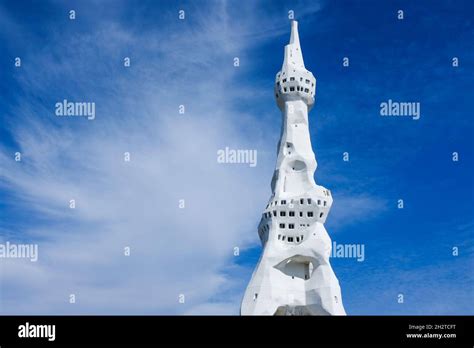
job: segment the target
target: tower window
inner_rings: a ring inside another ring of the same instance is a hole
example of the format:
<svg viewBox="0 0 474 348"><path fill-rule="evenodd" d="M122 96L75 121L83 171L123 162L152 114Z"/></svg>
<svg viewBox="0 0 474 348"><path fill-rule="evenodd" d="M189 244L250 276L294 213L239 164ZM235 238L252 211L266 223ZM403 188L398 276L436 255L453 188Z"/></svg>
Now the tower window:
<svg viewBox="0 0 474 348"><path fill-rule="evenodd" d="M303 81L303 79L304 78L300 77L300 81Z"/></svg>
<svg viewBox="0 0 474 348"><path fill-rule="evenodd" d="M286 216L286 212L284 211L280 211L280 216L282 217Z"/></svg>
<svg viewBox="0 0 474 348"><path fill-rule="evenodd" d="M296 89L294 87L290 87L290 91L294 91Z"/></svg>
<svg viewBox="0 0 474 348"><path fill-rule="evenodd" d="M325 202L324 200L324 206L328 205L327 204L326 200Z"/></svg>
<svg viewBox="0 0 474 348"><path fill-rule="evenodd" d="M295 212L293 211L289 211L289 215L290 217L294 217L295 216Z"/></svg>
<svg viewBox="0 0 474 348"><path fill-rule="evenodd" d="M273 216L277 217L275 216L277 216L277 212L275 211L273 211Z"/></svg>
<svg viewBox="0 0 474 348"><path fill-rule="evenodd" d="M293 242L293 237L288 237L288 242Z"/></svg>
<svg viewBox="0 0 474 348"><path fill-rule="evenodd" d="M313 217L313 211L312 213L311 211L307 213L308 218L309 217Z"/></svg>
<svg viewBox="0 0 474 348"><path fill-rule="evenodd" d="M294 224L290 224L288 225L289 229L294 229Z"/></svg>
<svg viewBox="0 0 474 348"><path fill-rule="evenodd" d="M304 204L304 199L300 199L300 204Z"/></svg>
<svg viewBox="0 0 474 348"><path fill-rule="evenodd" d="M309 81L311 80L307 79L305 80L306 84L309 84L311 82Z"/></svg>
<svg viewBox="0 0 474 348"><path fill-rule="evenodd" d="M308 90L310 89L306 88L305 87L304 92L308 93L310 91Z"/></svg>
<svg viewBox="0 0 474 348"><path fill-rule="evenodd" d="M310 198L307 199L308 204L312 204L310 203L312 202Z"/></svg>
<svg viewBox="0 0 474 348"><path fill-rule="evenodd" d="M303 217L303 213L301 210L299 213L300 218L301 217Z"/></svg>
<svg viewBox="0 0 474 348"><path fill-rule="evenodd" d="M299 242L300 240L300 238L298 237L296 237L296 241Z"/></svg>
<svg viewBox="0 0 474 348"><path fill-rule="evenodd" d="M295 78L294 77L290 77L290 81L295 81Z"/></svg>
<svg viewBox="0 0 474 348"><path fill-rule="evenodd" d="M281 239L281 235L279 233L278 238L279 241Z"/></svg>
<svg viewBox="0 0 474 348"><path fill-rule="evenodd" d="M281 81L284 83L288 80L285 78Z"/></svg>
<svg viewBox="0 0 474 348"><path fill-rule="evenodd" d="M287 88L285 86L284 88L284 92L287 92Z"/></svg>
<svg viewBox="0 0 474 348"><path fill-rule="evenodd" d="M317 205L321 205L321 200L318 200L317 203Z"/></svg>
<svg viewBox="0 0 474 348"><path fill-rule="evenodd" d="M282 241L285 241L286 236L282 236Z"/></svg>
<svg viewBox="0 0 474 348"><path fill-rule="evenodd" d="M285 205L286 204L286 200L281 200L281 205Z"/></svg>
<svg viewBox="0 0 474 348"><path fill-rule="evenodd" d="M322 218L324 214L324 212L321 212L319 217Z"/></svg>
<svg viewBox="0 0 474 348"><path fill-rule="evenodd" d="M285 224L284 223L280 223L279 226L280 228L284 229L285 228Z"/></svg>

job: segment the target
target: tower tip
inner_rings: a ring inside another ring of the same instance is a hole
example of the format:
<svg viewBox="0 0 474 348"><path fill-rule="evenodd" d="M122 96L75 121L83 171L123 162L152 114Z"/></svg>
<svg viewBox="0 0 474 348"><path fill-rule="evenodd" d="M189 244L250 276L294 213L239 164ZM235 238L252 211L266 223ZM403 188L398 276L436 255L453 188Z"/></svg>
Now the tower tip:
<svg viewBox="0 0 474 348"><path fill-rule="evenodd" d="M298 23L296 20L292 20L291 23L291 29L290 44L295 44L299 46L299 40L298 27Z"/></svg>

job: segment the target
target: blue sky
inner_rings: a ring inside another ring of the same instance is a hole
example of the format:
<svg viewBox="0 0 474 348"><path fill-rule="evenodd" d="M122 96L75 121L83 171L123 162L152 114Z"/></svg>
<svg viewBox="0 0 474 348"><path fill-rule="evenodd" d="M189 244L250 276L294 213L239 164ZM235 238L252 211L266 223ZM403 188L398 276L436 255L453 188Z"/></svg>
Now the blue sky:
<svg viewBox="0 0 474 348"><path fill-rule="evenodd" d="M38 314L237 314L242 296L261 251L256 228L270 192L281 119L273 94L274 77L282 63L284 46L289 40L288 10L293 10L298 21L305 65L317 78L316 103L310 114L310 130L318 164L316 182L332 190L334 202L325 227L334 242L365 244L365 262L344 258L331 261L341 286L347 314L474 314L474 218L473 158L474 30L471 2L413 1L201 1L197 2L149 1L83 1L73 4L58 1L0 2L0 232L2 241L39 243L39 261L4 259L0 261L0 312ZM96 102L96 119L56 118L54 104L63 100ZM225 147L258 150L258 166L218 164L215 151ZM421 103L421 119L380 117L380 103L389 100ZM124 164L123 152L131 152L132 161ZM78 208L70 210L67 202L76 198ZM123 247L131 246L131 257L123 256ZM14 152L23 154L22 162L14 162ZM78 298L75 304L67 303L71 292ZM123 67L124 56L131 58L131 67ZM350 67L342 67L342 57L349 57ZM22 67L14 67L15 56L22 59ZM69 10L76 10L76 20L69 20ZM185 10L185 20L178 20L178 10ZM452 67L452 57L459 57L459 67ZM178 114L178 105L185 105L185 115ZM452 152L459 152L459 161L452 162ZM459 256L452 256L452 247L459 247ZM404 20L396 19L399 10L404 10ZM185 209L178 208L179 199L185 199ZM404 209L398 209L397 200L404 199ZM350 162L343 161L343 152L349 152ZM240 247L240 256L233 256L234 247ZM240 67L233 67L234 58L239 57ZM400 293L405 297L402 304L396 302ZM184 293L185 304L176 300Z"/></svg>

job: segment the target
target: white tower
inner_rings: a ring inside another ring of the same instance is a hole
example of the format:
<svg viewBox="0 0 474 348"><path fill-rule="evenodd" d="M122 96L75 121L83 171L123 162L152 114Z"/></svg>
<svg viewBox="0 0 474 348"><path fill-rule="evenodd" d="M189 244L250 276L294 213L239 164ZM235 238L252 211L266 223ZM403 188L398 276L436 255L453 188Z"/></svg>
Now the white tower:
<svg viewBox="0 0 474 348"><path fill-rule="evenodd" d="M298 35L297 22L292 20L290 43L285 46L284 61L281 71L277 73L275 83L275 92L277 104L282 111L283 120L281 136L278 146L278 158L271 185L273 193L260 221L258 231L263 247L263 251L244 296L241 307L241 315L345 315L339 283L330 265L331 240L326 231L324 224L332 204L331 191L315 183L314 176L317 164L311 145L308 123L308 112L314 104L316 80L312 73L305 68Z"/></svg>

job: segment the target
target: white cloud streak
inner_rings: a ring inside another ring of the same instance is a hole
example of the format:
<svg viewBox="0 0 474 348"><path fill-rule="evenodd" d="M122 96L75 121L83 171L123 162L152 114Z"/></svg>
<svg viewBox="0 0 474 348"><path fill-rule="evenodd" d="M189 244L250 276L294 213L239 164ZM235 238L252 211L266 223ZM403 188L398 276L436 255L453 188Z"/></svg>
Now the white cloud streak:
<svg viewBox="0 0 474 348"><path fill-rule="evenodd" d="M186 26L169 41L165 32L151 32L135 37L116 24L105 23L94 32L74 34L67 45L56 43L37 52L36 63L41 69L27 71L19 80L28 97L40 92L51 104L29 98L11 113L27 116L24 123L10 125L24 159L17 164L6 148L1 153L3 188L15 191L17 208L26 209L34 217L42 216L48 222L40 225L18 222L19 230L8 233L39 242L39 261L34 264L18 260L3 260L1 267L1 313L61 314L69 313L193 313L206 306L208 298L217 295L227 282L224 271L232 262L234 245L243 248L255 242L255 225L269 187L260 185L262 175L256 174L266 166L263 159L256 168L219 165L216 161L216 151L226 145L243 146L252 143L259 149L251 134L240 134L235 130L239 114L228 107L227 100L239 92L229 90L230 81L237 72L223 50L217 50L227 39L227 34L216 29L224 23L201 20L197 31ZM72 97L97 102L97 120L55 119L53 102ZM132 65L129 71L111 67L105 69L94 67L94 53L121 64L122 56L114 57L116 49L132 45ZM216 306L237 312L236 302L224 299L212 309L222 313ZM160 56L152 63L142 58L151 52ZM131 163L123 162L123 154L126 150L131 153ZM69 294L76 294L77 304L68 304ZM68 209L69 199L76 199L76 210ZM186 114L178 115L179 104L186 105ZM124 256L124 246L131 246L131 257ZM239 49L244 42L233 40L233 49ZM178 304L179 294L185 294L185 304ZM178 208L179 199L185 199L185 209Z"/></svg>

